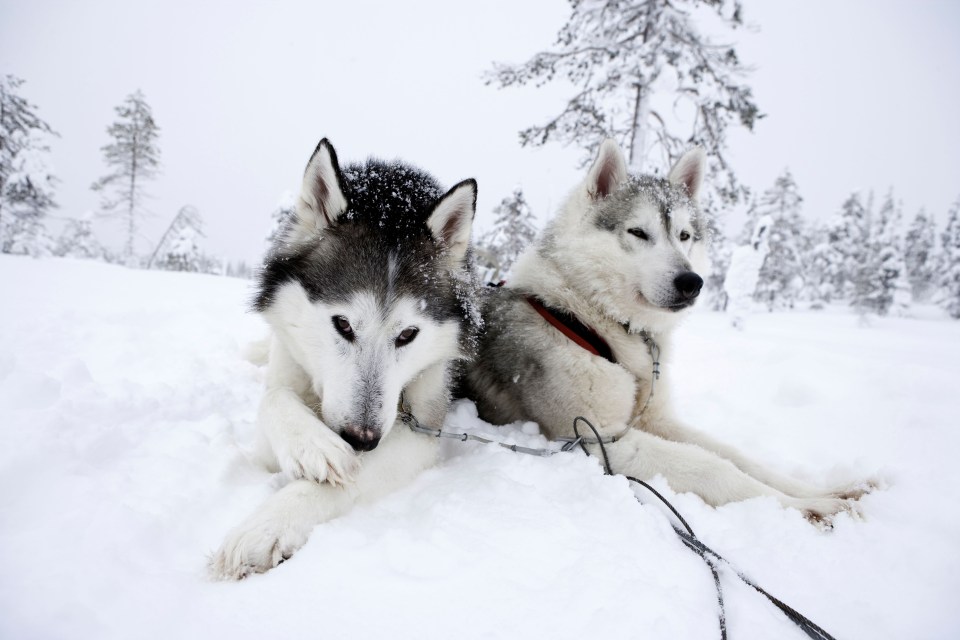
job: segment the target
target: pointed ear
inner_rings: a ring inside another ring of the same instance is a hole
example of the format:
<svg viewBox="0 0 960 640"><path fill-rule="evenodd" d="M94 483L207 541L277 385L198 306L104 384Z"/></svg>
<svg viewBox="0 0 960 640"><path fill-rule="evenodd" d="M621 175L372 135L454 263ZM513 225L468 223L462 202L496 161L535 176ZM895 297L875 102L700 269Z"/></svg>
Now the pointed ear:
<svg viewBox="0 0 960 640"><path fill-rule="evenodd" d="M604 140L600 147L596 158L587 175L586 184L587 191L590 197L596 200L605 197L617 189L621 184L627 180L627 169L624 157L617 143L609 138Z"/></svg>
<svg viewBox="0 0 960 640"><path fill-rule="evenodd" d="M694 147L683 155L676 163L669 173L668 180L673 184L684 187L687 193L693 200L697 200L704 171L705 154L701 147Z"/></svg>
<svg viewBox="0 0 960 640"><path fill-rule="evenodd" d="M318 144L306 167L300 194L296 206L296 222L287 241L292 242L303 241L329 226L335 224L340 215L347 209L348 203L342 189L343 179L339 166L335 150L325 137Z"/></svg>
<svg viewBox="0 0 960 640"><path fill-rule="evenodd" d="M476 209L477 185L475 180L469 179L461 182L449 190L434 207L427 221L428 226L434 238L447 252L453 264L463 262L470 240L472 224Z"/></svg>

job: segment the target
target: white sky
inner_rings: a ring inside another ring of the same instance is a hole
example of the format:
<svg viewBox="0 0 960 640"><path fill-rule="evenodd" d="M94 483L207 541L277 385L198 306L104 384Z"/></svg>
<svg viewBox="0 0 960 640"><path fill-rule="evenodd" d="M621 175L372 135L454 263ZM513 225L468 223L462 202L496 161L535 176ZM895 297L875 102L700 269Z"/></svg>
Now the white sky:
<svg viewBox="0 0 960 640"><path fill-rule="evenodd" d="M100 151L116 104L135 89L143 89L160 126L163 173L150 187L154 216L143 232L153 242L182 204L196 205L207 222L208 248L231 259L259 260L270 211L283 190L297 188L307 158L320 137L330 137L344 162L372 155L403 158L434 173L446 186L469 176L480 181L477 228L489 227L492 207L520 183L537 214L545 221L580 175L577 150L552 145L540 150L520 149L516 131L554 115L566 96L562 87L497 91L479 80L493 60L519 62L552 43L568 11L564 0L493 1L464 3L429 0L406 2L185 2L181 1L69 2L0 0L0 69L27 79L23 91L61 136L53 144L52 162L61 181L58 216L75 216L98 206L89 184L105 172ZM750 81L765 117L754 134L733 133L731 153L744 183L763 190L785 166L791 167L805 200L807 216L822 217L835 210L852 189L895 189L910 216L922 205L940 219L960 193L960 3L949 1L746 1L746 18L760 30L737 32L741 59L756 67ZM119 238L104 221L97 232Z"/></svg>

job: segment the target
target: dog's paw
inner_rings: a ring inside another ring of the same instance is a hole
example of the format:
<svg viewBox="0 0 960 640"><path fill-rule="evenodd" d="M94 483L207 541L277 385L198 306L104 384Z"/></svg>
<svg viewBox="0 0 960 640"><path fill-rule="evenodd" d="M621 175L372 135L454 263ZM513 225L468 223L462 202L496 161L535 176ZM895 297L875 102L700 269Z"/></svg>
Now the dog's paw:
<svg viewBox="0 0 960 640"><path fill-rule="evenodd" d="M208 557L208 570L210 577L216 580L240 580L252 574L265 572L291 557L294 552L304 545L308 537L308 533L281 522L254 518L231 531L219 549Z"/></svg>
<svg viewBox="0 0 960 640"><path fill-rule="evenodd" d="M313 431L299 434L276 453L280 468L294 479L305 479L320 483L328 482L334 485L343 485L353 480L359 468L359 458L352 448L336 434Z"/></svg>
<svg viewBox="0 0 960 640"><path fill-rule="evenodd" d="M835 516L842 513L848 514L855 520L863 520L864 516L861 507L853 500L831 497L826 498L804 499L796 499L791 505L799 510L807 520L822 530L829 530L833 528L833 521Z"/></svg>
<svg viewBox="0 0 960 640"><path fill-rule="evenodd" d="M830 495L833 497L845 500L858 500L863 496L886 487L886 483L881 479L877 477L873 477L857 482L835 488Z"/></svg>

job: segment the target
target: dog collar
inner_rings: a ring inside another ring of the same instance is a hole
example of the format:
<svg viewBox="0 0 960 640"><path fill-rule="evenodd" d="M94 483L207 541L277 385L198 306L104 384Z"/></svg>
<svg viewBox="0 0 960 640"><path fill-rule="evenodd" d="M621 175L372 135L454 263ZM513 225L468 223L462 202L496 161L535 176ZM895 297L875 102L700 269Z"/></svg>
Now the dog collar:
<svg viewBox="0 0 960 640"><path fill-rule="evenodd" d="M611 348L606 341L591 328L583 324L572 313L562 310L545 306L540 300L533 296L527 296L526 301L546 320L569 339L587 351L612 363L617 364Z"/></svg>

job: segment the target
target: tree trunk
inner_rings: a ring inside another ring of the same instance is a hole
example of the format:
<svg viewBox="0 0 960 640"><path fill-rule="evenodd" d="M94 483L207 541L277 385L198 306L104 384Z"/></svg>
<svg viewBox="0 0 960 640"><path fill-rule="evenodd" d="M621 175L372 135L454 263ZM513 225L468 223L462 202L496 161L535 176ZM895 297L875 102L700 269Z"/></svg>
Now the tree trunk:
<svg viewBox="0 0 960 640"><path fill-rule="evenodd" d="M642 84L642 80L635 85L636 93L632 121L628 163L632 172L642 173L646 150L646 122L649 110L649 96Z"/></svg>
<svg viewBox="0 0 960 640"><path fill-rule="evenodd" d="M134 217L135 213L134 209L135 199L136 179L138 167L137 164L137 152L138 148L136 134L134 135L131 164L130 189L128 196L128 235L126 251L127 255L126 260L128 268L134 266L133 262L134 258L134 249L135 221Z"/></svg>

